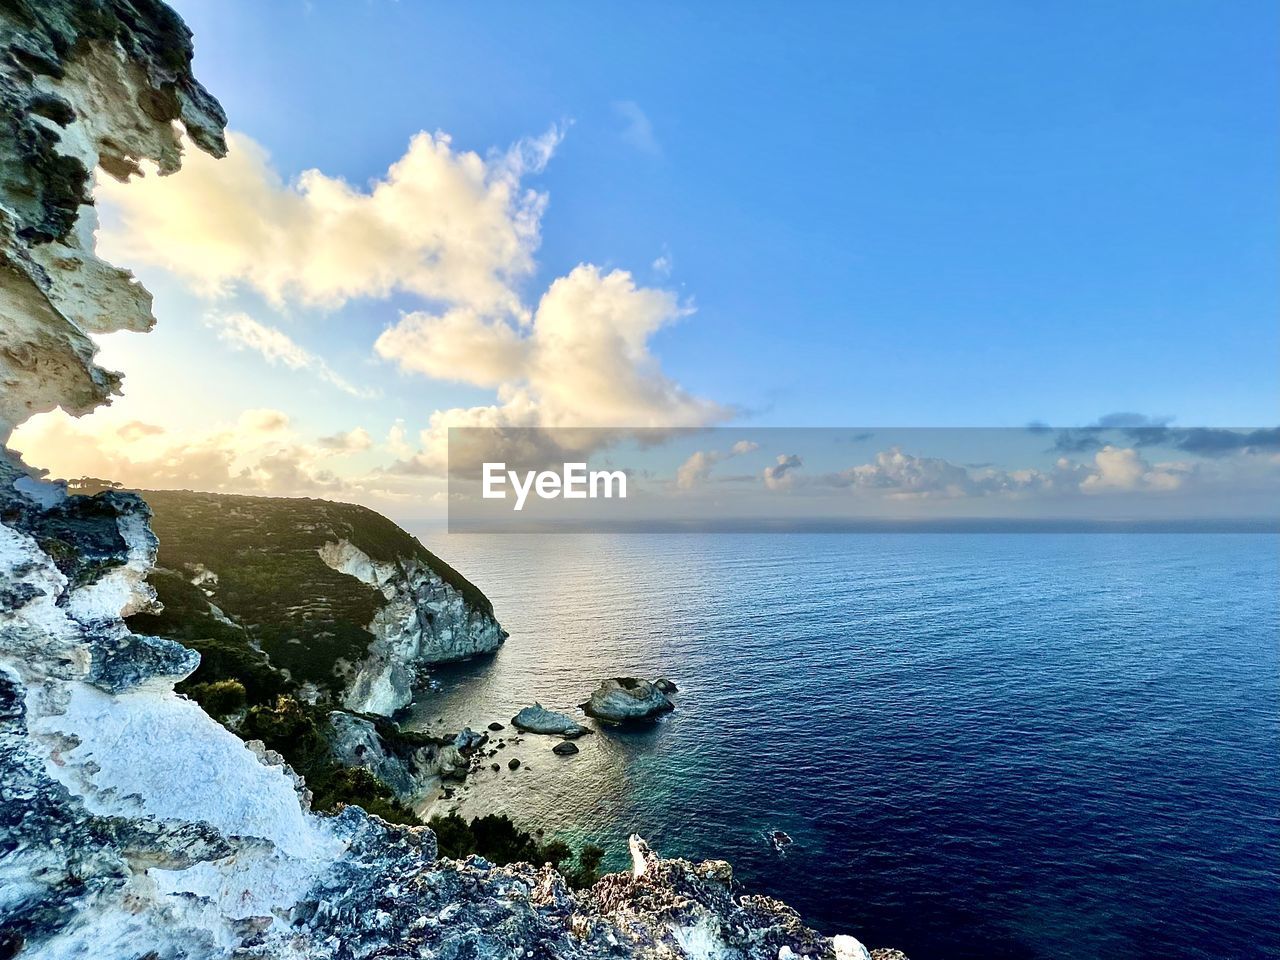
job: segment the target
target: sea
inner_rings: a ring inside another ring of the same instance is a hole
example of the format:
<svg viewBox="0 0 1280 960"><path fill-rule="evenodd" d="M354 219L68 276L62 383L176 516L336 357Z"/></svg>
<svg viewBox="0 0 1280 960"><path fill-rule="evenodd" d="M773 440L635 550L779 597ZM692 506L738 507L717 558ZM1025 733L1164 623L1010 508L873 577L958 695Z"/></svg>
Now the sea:
<svg viewBox="0 0 1280 960"><path fill-rule="evenodd" d="M500 750L500 771L484 767L446 804L467 816L504 811L529 830L606 847L609 868L625 868L627 836L641 834L662 856L728 860L745 889L783 899L823 934L851 933L870 947L896 946L915 960L982 958L1280 958L1280 538L1273 534L1024 533L452 535L426 525L413 532L488 594L511 637L495 656L440 670L413 708L412 725L440 732L503 721L533 702L573 714L602 677L630 675L674 680L677 709L650 727L584 736L577 757L556 757L552 739L528 735ZM793 839L779 851L769 837L776 830Z"/></svg>

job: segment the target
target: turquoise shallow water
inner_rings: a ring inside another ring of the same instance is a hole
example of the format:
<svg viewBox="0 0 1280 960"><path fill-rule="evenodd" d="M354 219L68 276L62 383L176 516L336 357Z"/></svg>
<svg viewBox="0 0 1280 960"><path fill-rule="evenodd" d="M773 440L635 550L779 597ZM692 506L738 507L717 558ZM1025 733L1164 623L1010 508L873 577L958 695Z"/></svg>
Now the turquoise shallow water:
<svg viewBox="0 0 1280 960"><path fill-rule="evenodd" d="M572 708L605 675L669 676L681 685L676 712L648 730L583 738L581 755L565 761L549 753L553 741L532 737L503 751L501 773L483 770L458 798L464 813L509 809L524 826L603 843L619 866L627 833L638 831L665 855L727 858L746 885L788 901L823 932L852 932L871 945L898 945L916 960L975 957L1280 957L1280 539L1271 535L869 534L823 535L449 536L426 529L414 532L487 592L512 638L492 659L439 671L438 686L415 707L416 723L441 730L502 720L536 699L553 708ZM785 829L796 842L781 856L763 838L768 829ZM525 762L514 774L504 764L513 754Z"/></svg>

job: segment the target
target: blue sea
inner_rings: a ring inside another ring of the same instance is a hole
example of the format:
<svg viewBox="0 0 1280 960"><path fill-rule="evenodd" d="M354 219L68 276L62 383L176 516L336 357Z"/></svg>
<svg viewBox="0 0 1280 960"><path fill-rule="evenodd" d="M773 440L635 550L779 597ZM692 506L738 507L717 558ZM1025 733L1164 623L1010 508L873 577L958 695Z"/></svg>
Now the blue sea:
<svg viewBox="0 0 1280 960"><path fill-rule="evenodd" d="M870 946L897 946L913 959L1280 957L1280 539L1273 535L1158 534L452 535L426 528L414 532L489 594L511 639L494 658L442 670L414 710L415 724L438 731L503 720L534 701L571 712L601 678L618 675L667 676L678 683L677 710L649 729L583 737L579 756L559 759L546 738L530 737L501 751L502 771L482 770L453 801L468 816L505 809L524 827L607 847L612 867L624 865L626 836L637 831L665 856L727 859L746 887L785 900L824 933L852 932ZM795 841L781 854L766 840L769 830L786 831Z"/></svg>

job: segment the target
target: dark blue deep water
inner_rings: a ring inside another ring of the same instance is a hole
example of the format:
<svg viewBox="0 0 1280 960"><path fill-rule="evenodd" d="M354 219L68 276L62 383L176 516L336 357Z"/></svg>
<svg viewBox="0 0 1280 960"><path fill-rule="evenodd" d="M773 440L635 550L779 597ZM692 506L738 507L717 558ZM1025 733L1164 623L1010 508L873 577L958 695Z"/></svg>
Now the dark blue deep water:
<svg viewBox="0 0 1280 960"><path fill-rule="evenodd" d="M727 858L748 887L785 899L823 933L851 932L870 946L900 946L915 960L974 958L1239 958L1280 956L1280 541L1272 535L900 535L452 536L420 530L424 540L487 591L512 638L496 658L443 671L414 714L422 726L444 729L504 720L532 700L572 709L603 676L669 675L681 686L677 711L649 730L584 737L577 758L555 758L546 739L531 737L504 752L526 762L516 773L482 771L459 798L464 814L508 810L525 826L603 844L621 867L627 833L639 832L665 855ZM763 838L772 829L786 830L796 842L781 856Z"/></svg>

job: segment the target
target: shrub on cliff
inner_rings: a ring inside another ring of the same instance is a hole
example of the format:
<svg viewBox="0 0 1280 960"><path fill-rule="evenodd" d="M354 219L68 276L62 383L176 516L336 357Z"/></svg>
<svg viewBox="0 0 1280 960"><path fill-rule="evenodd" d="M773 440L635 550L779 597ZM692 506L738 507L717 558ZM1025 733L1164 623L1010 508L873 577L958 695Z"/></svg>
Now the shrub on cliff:
<svg viewBox="0 0 1280 960"><path fill-rule="evenodd" d="M199 704L213 718L224 717L243 709L246 704L246 690L244 685L237 680L219 680L214 682L197 684L188 687L184 692Z"/></svg>
<svg viewBox="0 0 1280 960"><path fill-rule="evenodd" d="M571 886L578 888L590 887L598 878L604 850L596 845L586 844L579 853L576 865L570 866L574 858L572 848L563 841L555 839L542 844L531 834L522 830L505 814L494 814L474 819L469 823L457 813L433 816L428 824L436 834L440 855L459 860L474 853L499 866L522 861L536 865L550 864L562 873Z"/></svg>
<svg viewBox="0 0 1280 960"><path fill-rule="evenodd" d="M412 809L397 800L389 787L365 768L333 768L329 774L308 782L313 791L313 808L324 811L335 811L346 805L356 805L368 812L390 822L419 826L421 822Z"/></svg>
<svg viewBox="0 0 1280 960"><path fill-rule="evenodd" d="M312 758L321 752L323 743L314 709L292 697L283 695L278 697L274 706L256 705L249 710L240 728L241 735L246 739L259 739L269 748L281 753L299 772L304 772Z"/></svg>

